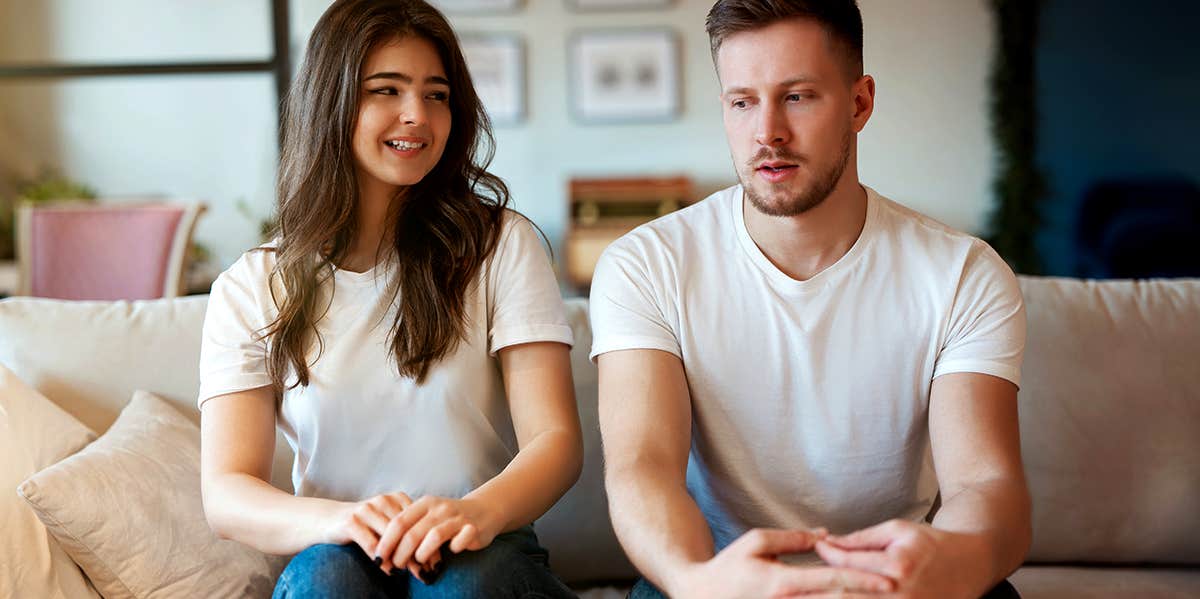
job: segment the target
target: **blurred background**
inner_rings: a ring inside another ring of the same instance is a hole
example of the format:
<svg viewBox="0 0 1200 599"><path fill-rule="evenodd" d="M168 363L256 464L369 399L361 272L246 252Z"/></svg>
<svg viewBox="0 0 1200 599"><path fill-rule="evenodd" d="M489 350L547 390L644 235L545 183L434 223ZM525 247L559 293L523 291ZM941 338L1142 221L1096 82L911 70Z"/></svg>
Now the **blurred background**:
<svg viewBox="0 0 1200 599"><path fill-rule="evenodd" d="M860 0L865 23L865 67L877 80L877 108L860 141L860 178L881 193L957 228L988 239L1020 273L1103 278L1200 275L1200 153L1194 147L1200 136L1200 46L1192 29L1200 19L1200 4L1184 0L1024 0ZM149 198L205 204L194 230L186 292L203 293L213 277L259 241L273 210L279 101L302 58L307 37L329 0L0 0L0 294L14 293L16 204L90 196L99 205ZM515 207L538 223L554 247L566 288L584 290L589 259L604 245L578 235L607 226L608 235L736 182L724 137L704 22L709 0L442 0L441 5L461 36L479 43L470 58L495 90L497 152L491 170L509 183ZM588 87L586 78L604 66L578 49L584 46L655 57L621 36L648 31L667 48L657 79L666 108L653 115L610 104Z"/></svg>

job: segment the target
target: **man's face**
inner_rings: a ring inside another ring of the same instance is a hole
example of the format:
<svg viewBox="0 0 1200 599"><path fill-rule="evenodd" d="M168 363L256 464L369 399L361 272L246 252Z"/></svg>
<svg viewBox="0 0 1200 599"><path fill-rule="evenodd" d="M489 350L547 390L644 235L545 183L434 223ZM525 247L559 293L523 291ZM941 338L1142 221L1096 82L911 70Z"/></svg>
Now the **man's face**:
<svg viewBox="0 0 1200 599"><path fill-rule="evenodd" d="M736 33L725 39L717 54L717 69L722 88L723 119L732 157L749 201L762 213L774 216L794 216L819 205L836 187L854 153L855 135L865 122L856 118L855 90L864 80L851 81L842 54L836 50L824 29L813 20L798 18L775 23L763 28Z"/></svg>

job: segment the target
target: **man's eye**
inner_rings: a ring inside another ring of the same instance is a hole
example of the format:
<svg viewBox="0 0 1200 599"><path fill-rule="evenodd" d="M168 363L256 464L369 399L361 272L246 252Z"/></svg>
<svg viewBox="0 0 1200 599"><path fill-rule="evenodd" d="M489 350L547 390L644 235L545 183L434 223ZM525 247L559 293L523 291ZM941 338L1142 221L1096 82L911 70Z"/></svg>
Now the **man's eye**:
<svg viewBox="0 0 1200 599"><path fill-rule="evenodd" d="M748 102L745 100L734 100L731 104L732 107L738 109L743 109L748 106Z"/></svg>

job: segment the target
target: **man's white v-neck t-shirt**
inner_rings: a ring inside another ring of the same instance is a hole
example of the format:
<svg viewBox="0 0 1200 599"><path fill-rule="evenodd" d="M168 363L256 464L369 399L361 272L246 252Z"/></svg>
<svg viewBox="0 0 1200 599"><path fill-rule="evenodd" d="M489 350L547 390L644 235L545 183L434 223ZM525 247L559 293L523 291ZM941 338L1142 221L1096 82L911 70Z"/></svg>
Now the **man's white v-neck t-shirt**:
<svg viewBox="0 0 1200 599"><path fill-rule="evenodd" d="M866 221L857 242L835 263L807 281L794 280L774 266L750 237L744 220L742 187L734 186L682 210L642 226L610 245L598 264L591 290L592 356L627 349L656 349L680 357L686 373L693 419L687 487L710 524L718 550L754 527L825 527L840 534L896 518L919 521L929 513L938 490L930 449L928 405L932 381L943 374L969 372L998 376L1018 385L1025 335L1024 305L1013 272L987 244L895 203L868 188Z"/></svg>

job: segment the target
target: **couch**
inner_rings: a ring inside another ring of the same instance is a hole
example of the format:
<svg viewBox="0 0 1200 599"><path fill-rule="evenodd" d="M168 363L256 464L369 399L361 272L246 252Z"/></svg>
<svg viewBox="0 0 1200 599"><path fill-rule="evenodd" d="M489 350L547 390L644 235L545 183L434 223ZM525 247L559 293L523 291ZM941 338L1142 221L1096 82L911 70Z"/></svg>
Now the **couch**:
<svg viewBox="0 0 1200 599"><path fill-rule="evenodd" d="M1090 282L1065 279L1020 277L1028 314L1028 341L1019 403L1023 453L1034 506L1034 541L1026 564L1010 579L1026 599L1061 597L1118 597L1169 598L1200 597L1200 280ZM200 333L207 297L139 302L77 302L16 298L0 301L0 365L98 435L109 429L137 390L147 390L166 400L185 416L185 428L199 420L195 404ZM617 597L636 575L615 541L607 515L597 421L596 370L586 357L591 338L584 299L570 299L567 306L577 341L571 355L580 414L585 430L585 467L579 483L535 527L551 554L551 566L562 578L592 597ZM281 440L272 483L287 489L291 454ZM122 532L149 539L162 534L163 522L146 521ZM12 555L0 555L0 564L48 555L47 547L29 546ZM92 575L60 560L54 564L57 578ZM247 595L269 593L270 575L242 588ZM44 534L44 543L75 545L77 540ZM171 555L171 562L186 563L190 555ZM76 496L61 501L90 502L92 497ZM118 596L140 596L122 586ZM156 553L176 551L160 543ZM274 573L282 562L268 560ZM190 454L169 460L195 460ZM121 488L106 493L120 498Z"/></svg>

